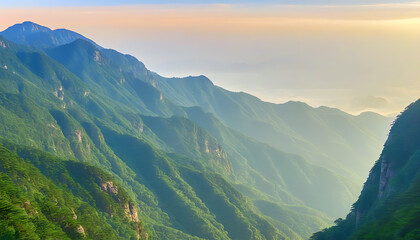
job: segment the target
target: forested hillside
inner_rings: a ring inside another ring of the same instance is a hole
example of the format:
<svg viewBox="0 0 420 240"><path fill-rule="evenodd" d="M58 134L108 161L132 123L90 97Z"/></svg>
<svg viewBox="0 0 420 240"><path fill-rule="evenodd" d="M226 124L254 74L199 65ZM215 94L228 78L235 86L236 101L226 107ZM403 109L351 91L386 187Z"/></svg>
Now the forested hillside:
<svg viewBox="0 0 420 240"><path fill-rule="evenodd" d="M31 211L22 204L28 200L51 226L52 236L85 237L95 239L105 239L112 234L115 238L184 239L303 239L330 224L332 219L347 212L360 189L360 179L368 165L363 159L375 154L389 119L372 113L355 116L330 108L314 108L302 103L270 104L243 93L233 93L215 86L205 77L178 79L164 78L150 71L134 57L100 47L91 40L69 30L52 30L30 22L25 22L11 27L0 34L0 136L4 139L2 147L6 164L19 163L20 173L9 172L7 167L0 171L12 180L3 180L8 187L1 190L5 209L18 212L22 219L8 221L6 235L12 238L26 233L46 239ZM44 184L70 199L56 204L66 217L59 217L43 209L41 198L53 200L60 197L41 190ZM40 180L19 185L17 180L35 171ZM20 230L15 221L25 221L25 230ZM74 210L79 219L69 218L68 212ZM85 215L78 212L82 205L86 207ZM101 226L108 230L100 234L97 229ZM94 214L95 222L84 221ZM325 143L318 140L326 133ZM81 225L85 233L76 231ZM15 196L9 191L15 191L21 198ZM303 121L292 121L293 117ZM357 155L346 154L355 151Z"/></svg>
<svg viewBox="0 0 420 240"><path fill-rule="evenodd" d="M335 226L312 235L312 239L419 239L420 233L420 145L419 137L420 133L420 99L409 106L397 119L392 126L388 139L385 144L381 155L379 159L371 170L360 196L353 206L351 211L344 220L338 219Z"/></svg>
<svg viewBox="0 0 420 240"><path fill-rule="evenodd" d="M148 235L138 217L138 207L136 203L113 177L96 167L79 162L60 159L48 153L26 147L18 146L2 140L0 144L0 213L1 217L0 226L0 239L97 239L147 239Z"/></svg>

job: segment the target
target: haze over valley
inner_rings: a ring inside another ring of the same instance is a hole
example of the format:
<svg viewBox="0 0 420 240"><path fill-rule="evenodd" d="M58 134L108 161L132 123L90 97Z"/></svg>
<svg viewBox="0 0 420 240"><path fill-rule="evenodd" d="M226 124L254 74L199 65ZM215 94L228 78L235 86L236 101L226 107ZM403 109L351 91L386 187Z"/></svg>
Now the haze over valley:
<svg viewBox="0 0 420 240"><path fill-rule="evenodd" d="M335 5L325 2L290 4L269 2L161 2L154 4L146 2L101 3L96 1L66 3L59 0L52 5L41 1L36 7L22 0L14 4L2 3L0 42L0 239L318 239L418 239L419 201L419 136L418 67L418 4L379 2L363 5L354 1Z"/></svg>

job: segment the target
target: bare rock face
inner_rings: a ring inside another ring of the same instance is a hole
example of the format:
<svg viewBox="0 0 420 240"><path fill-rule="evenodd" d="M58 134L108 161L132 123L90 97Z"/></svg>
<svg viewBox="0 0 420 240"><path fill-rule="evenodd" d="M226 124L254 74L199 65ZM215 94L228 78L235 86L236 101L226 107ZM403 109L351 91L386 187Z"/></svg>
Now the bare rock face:
<svg viewBox="0 0 420 240"><path fill-rule="evenodd" d="M100 186L101 190L102 190L108 193L109 194L114 194L114 195L118 194L118 187L113 185L115 184L111 181L107 181L107 182L101 184Z"/></svg>
<svg viewBox="0 0 420 240"><path fill-rule="evenodd" d="M75 130L74 133L76 136L79 142L82 142L82 132L79 130Z"/></svg>
<svg viewBox="0 0 420 240"><path fill-rule="evenodd" d="M204 138L200 138L200 137L196 135L194 136L196 141L195 143L197 151L204 153L209 156L213 158L223 169L231 174L233 173L233 168L231 165L231 163L227 157L227 155L221 145L214 141L209 140L205 136Z"/></svg>
<svg viewBox="0 0 420 240"><path fill-rule="evenodd" d="M94 60L94 61L99 62L101 59L100 52L99 51L95 51Z"/></svg>
<svg viewBox="0 0 420 240"><path fill-rule="evenodd" d="M137 232L137 239L140 240L140 239L144 240L148 240L148 235L147 233L142 226L138 217L138 213L136 208L134 204L132 202L128 202L124 204L124 210L127 217L131 222L137 223L135 231Z"/></svg>
<svg viewBox="0 0 420 240"><path fill-rule="evenodd" d="M210 153L208 140L206 138L205 143L205 151L206 153Z"/></svg>
<svg viewBox="0 0 420 240"><path fill-rule="evenodd" d="M82 226L80 224L77 229L77 232L83 234L81 235L86 236L86 234Z"/></svg>
<svg viewBox="0 0 420 240"><path fill-rule="evenodd" d="M390 178L394 175L394 172L392 170L391 165L384 155L382 158L381 165L381 169L379 185L378 198L381 199L384 195L386 188Z"/></svg>
<svg viewBox="0 0 420 240"><path fill-rule="evenodd" d="M132 202L128 202L124 204L124 210L126 215L130 221L136 223L135 228L136 234L137 232L136 236L138 240L148 240L148 234L145 230L140 222L139 217L138 219L138 214L137 210L135 206Z"/></svg>
<svg viewBox="0 0 420 240"><path fill-rule="evenodd" d="M139 222L138 213L136 208L135 205L130 202L129 202L124 205L125 214L130 220L131 221L135 222Z"/></svg>
<svg viewBox="0 0 420 240"><path fill-rule="evenodd" d="M380 159L381 163L381 168L380 172L379 181L378 198L380 199L384 197L384 194L389 193L390 189L387 189L389 180L393 177L395 172L394 172L390 159L384 154L382 154ZM391 141L392 135L393 134L390 134L385 144L384 143L384 147L388 146Z"/></svg>
<svg viewBox="0 0 420 240"><path fill-rule="evenodd" d="M5 48L7 47L6 42L5 42L1 40L0 41L0 47Z"/></svg>
<svg viewBox="0 0 420 240"><path fill-rule="evenodd" d="M63 101L64 99L64 93L63 88L64 87L60 86L58 88L53 91L53 93L59 100Z"/></svg>

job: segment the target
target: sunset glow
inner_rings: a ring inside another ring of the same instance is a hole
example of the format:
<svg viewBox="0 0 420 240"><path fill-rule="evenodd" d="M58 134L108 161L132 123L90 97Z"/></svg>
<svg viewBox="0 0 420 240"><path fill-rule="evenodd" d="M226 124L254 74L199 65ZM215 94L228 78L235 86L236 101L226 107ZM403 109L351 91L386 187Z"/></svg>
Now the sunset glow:
<svg viewBox="0 0 420 240"><path fill-rule="evenodd" d="M420 3L404 3L399 4L349 5L311 5L241 4L158 4L82 7L40 7L35 10L21 7L8 7L0 10L1 17L0 28L5 28L13 23L29 20L55 27L73 29L93 39L99 39L99 45L133 54L150 68L167 76L208 75L216 84L234 91L245 91L256 95L262 99L279 103L293 99L305 101L315 106L322 105L337 107L356 114L366 110L372 110L385 114L395 113L418 96L418 92L411 89L420 89L419 70L420 57L416 53L420 48ZM381 106L363 99L379 99L384 99Z"/></svg>

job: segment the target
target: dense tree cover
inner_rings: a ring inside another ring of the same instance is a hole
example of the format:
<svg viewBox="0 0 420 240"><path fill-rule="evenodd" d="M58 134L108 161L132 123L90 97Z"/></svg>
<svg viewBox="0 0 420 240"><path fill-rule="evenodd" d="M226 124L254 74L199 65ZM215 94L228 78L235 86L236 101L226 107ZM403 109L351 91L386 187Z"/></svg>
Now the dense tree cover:
<svg viewBox="0 0 420 240"><path fill-rule="evenodd" d="M310 161L358 181L362 184L373 162L380 152L382 145L386 138L386 133L389 129L391 120L377 114L368 112L355 116L343 112L339 110L325 107L314 108L302 102L289 102L282 104L276 104L265 102L249 94L242 92L232 92L214 85L206 76L179 78L166 78L155 74L150 80L169 99L175 103L185 107L199 106L207 112L214 114L223 124L257 140L283 151L298 154Z"/></svg>
<svg viewBox="0 0 420 240"><path fill-rule="evenodd" d="M41 151L15 145L6 142L0 145L0 205L2 218L0 232L1 239L46 239L50 238L61 239L79 239L83 238L94 239L137 239L138 235L144 237L146 233L142 226L141 222L133 221L124 209L131 201L126 192L116 183L114 187L119 191L115 193L105 191L102 184L115 181L112 177L95 167L72 161L65 161Z"/></svg>
<svg viewBox="0 0 420 240"><path fill-rule="evenodd" d="M420 99L412 104L397 118L392 127L387 141L384 146L381 156L372 169L359 198L354 204L352 210L345 219L339 219L335 221L336 225L330 228L314 234L311 239L408 239L418 239L420 235L420 210L420 143L419 139L420 133Z"/></svg>
<svg viewBox="0 0 420 240"><path fill-rule="evenodd" d="M313 109L308 106L268 105L248 95L236 94L220 89L204 78L184 78L181 83L176 79L166 79L150 71L135 58L98 46L91 41L66 30L33 34L30 39L16 38L11 28L5 35L26 47L0 37L0 136L10 141L3 141L3 146L18 155L21 162L32 169L49 183L48 187L69 196L70 200L62 199L50 193L64 207L57 209L55 202L45 202L45 208L37 208L57 234L75 239L74 228L78 223L84 228L86 236L97 239L111 237L128 238L145 228L149 238L166 239L301 239L328 225L330 217L318 210L334 216L345 210L358 188L341 164L334 166L338 174L296 155L280 151L278 146L271 146L254 139L266 134L268 143L280 136L283 147L295 151L294 146L307 146L306 158L312 154L319 156L326 153L306 142L325 130L326 123L330 121L340 123L356 135L349 136L339 131L340 127L327 128L333 142L337 142L346 149L351 138L368 140L366 152L371 153L382 125L387 120L378 116L351 116L334 109ZM297 116L303 120L312 115L310 127L316 129L309 135L295 132L289 120L266 114L272 110L283 116ZM7 224L14 227L14 221L28 222L20 234L31 233L41 227L29 217L19 214ZM5 213L22 210L10 208L12 200L9 195L1 195ZM132 206L138 206L138 224L133 219ZM42 204L40 199L27 197L33 205ZM193 108L186 96L197 98ZM271 133L279 134L279 129L286 131L272 139ZM73 220L71 210L75 210L78 218ZM36 182L32 189L42 186ZM198 92L191 92L195 87L200 88ZM15 26L19 35L21 26ZM233 124L236 118L238 129ZM322 160L331 160L329 156Z"/></svg>

